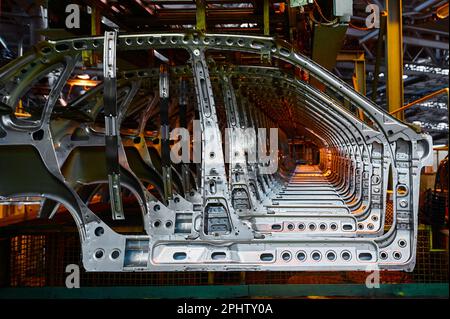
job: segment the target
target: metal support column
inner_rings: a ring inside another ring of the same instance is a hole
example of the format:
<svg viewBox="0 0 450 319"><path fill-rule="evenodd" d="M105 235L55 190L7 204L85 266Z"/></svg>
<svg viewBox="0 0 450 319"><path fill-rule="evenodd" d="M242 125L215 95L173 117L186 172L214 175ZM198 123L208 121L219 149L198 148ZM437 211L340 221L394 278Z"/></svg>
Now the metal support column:
<svg viewBox="0 0 450 319"><path fill-rule="evenodd" d="M206 1L204 0L196 0L196 30L201 32L205 32L206 30Z"/></svg>
<svg viewBox="0 0 450 319"><path fill-rule="evenodd" d="M363 95L367 94L366 93L366 82L365 61L365 57L364 52L360 51L351 51L347 52L340 52L337 57L336 61L352 61L354 64L354 72L352 77L354 89ZM364 114L362 110L358 108L358 117L362 120L364 120Z"/></svg>
<svg viewBox="0 0 450 319"><path fill-rule="evenodd" d="M100 10L97 8L93 7L91 13L91 35L95 36L101 34L101 20L102 16ZM96 65L98 62L98 56L96 53L91 51L90 53L91 65Z"/></svg>
<svg viewBox="0 0 450 319"><path fill-rule="evenodd" d="M269 0L264 0L263 7L263 21L264 31L264 35L268 35L270 34L269 13Z"/></svg>
<svg viewBox="0 0 450 319"><path fill-rule="evenodd" d="M97 8L93 7L92 9L91 7L91 35L93 36L100 35L101 33L101 16L100 12ZM99 59L97 54L91 50L83 50L82 53L82 59L85 66L89 66L96 65Z"/></svg>
<svg viewBox="0 0 450 319"><path fill-rule="evenodd" d="M380 27L378 35L377 43L376 48L376 57L374 69L374 78L372 82L372 95L371 97L372 101L376 102L377 95L377 91L379 80L380 66L382 57L383 45L384 41L383 39L385 35L386 31L386 27L387 13L386 11L382 11L380 14Z"/></svg>
<svg viewBox="0 0 450 319"><path fill-rule="evenodd" d="M388 14L386 28L386 51L385 55L386 59L387 86L387 99L388 111L391 112L403 106L403 45L402 22L402 0L386 0L386 7ZM403 120L404 116L403 112L398 112L396 115L397 118Z"/></svg>
<svg viewBox="0 0 450 319"><path fill-rule="evenodd" d="M299 34L295 34L295 33L297 26L297 8L295 7L291 7L290 2L289 0L289 4L287 5L289 24L289 40L292 44L296 48L298 43L296 38L294 38L294 33L297 38Z"/></svg>

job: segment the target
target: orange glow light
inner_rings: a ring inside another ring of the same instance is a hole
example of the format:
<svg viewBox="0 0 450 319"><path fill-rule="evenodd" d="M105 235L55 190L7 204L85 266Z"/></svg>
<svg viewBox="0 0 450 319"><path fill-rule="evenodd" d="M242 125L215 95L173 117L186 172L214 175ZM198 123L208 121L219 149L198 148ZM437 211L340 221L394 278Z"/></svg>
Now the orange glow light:
<svg viewBox="0 0 450 319"><path fill-rule="evenodd" d="M15 112L15 116L18 117L26 118L31 117L31 114L24 112Z"/></svg>
<svg viewBox="0 0 450 319"><path fill-rule="evenodd" d="M444 19L448 17L449 13L449 3L447 3L441 6L442 7L437 8L436 12L436 16L441 19Z"/></svg>
<svg viewBox="0 0 450 319"><path fill-rule="evenodd" d="M100 81L84 79L69 79L66 83L72 86L80 86L89 87L93 87L97 86L100 82Z"/></svg>

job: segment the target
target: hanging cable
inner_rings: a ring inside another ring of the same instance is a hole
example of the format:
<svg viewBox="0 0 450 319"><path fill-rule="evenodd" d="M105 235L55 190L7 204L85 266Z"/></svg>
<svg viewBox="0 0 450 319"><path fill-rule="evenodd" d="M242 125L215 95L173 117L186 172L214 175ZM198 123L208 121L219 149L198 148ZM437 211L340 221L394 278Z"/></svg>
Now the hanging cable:
<svg viewBox="0 0 450 319"><path fill-rule="evenodd" d="M320 6L317 2L318 1L314 0L315 9L316 9L320 16L325 22L318 21L314 16L314 10L311 10L309 13L309 18L315 23L319 25L330 26L336 25L338 22L338 18L332 19L334 20L329 20L329 19L325 17Z"/></svg>

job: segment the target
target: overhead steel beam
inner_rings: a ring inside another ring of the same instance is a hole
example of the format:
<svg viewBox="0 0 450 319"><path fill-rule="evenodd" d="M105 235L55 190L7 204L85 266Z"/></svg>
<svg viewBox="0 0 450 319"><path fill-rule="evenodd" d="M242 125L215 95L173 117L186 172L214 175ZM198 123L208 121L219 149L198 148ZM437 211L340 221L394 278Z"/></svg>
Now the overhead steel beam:
<svg viewBox="0 0 450 319"><path fill-rule="evenodd" d="M360 45L364 48L365 52L367 55L369 59L374 59L376 58L368 47L364 43Z"/></svg>
<svg viewBox="0 0 450 319"><path fill-rule="evenodd" d="M402 11L402 0L386 0L386 6L388 14L386 28L386 55L385 53L387 80L387 102L388 110L391 112L403 106L403 56ZM403 121L404 117L403 112L397 112L395 116Z"/></svg>
<svg viewBox="0 0 450 319"><path fill-rule="evenodd" d="M433 98L437 96L446 93L448 96L449 91L449 88L445 88L438 90L429 94L414 101L394 111L391 111L390 114L395 114L399 112L401 112L415 105L423 102Z"/></svg>
<svg viewBox="0 0 450 319"><path fill-rule="evenodd" d="M443 75L438 73L433 73L429 72L406 69L405 71L408 75L412 75L417 76L425 75L431 79L438 78L442 78ZM336 65L336 67L340 69L341 70L350 70L354 69L354 67L353 63L349 62L342 61L338 61ZM370 63L366 63L366 70L369 72L376 72L376 69L374 64ZM386 68L382 64L379 69L379 73L386 73ZM422 67L422 64L418 65Z"/></svg>
<svg viewBox="0 0 450 319"><path fill-rule="evenodd" d="M404 36L403 39L403 43L406 44L417 46L432 48L440 49L449 50L449 42L431 40L427 39L420 38L408 36ZM372 31L365 34L361 31L352 29L348 29L347 35L355 37L361 37L358 43L362 44L374 38L379 34L379 30ZM415 30L414 28L410 30ZM410 27L407 28L410 29Z"/></svg>
<svg viewBox="0 0 450 319"><path fill-rule="evenodd" d="M447 42L424 39L406 36L403 39L403 43L406 44L418 46L423 47L434 48L438 49L449 50L449 43Z"/></svg>
<svg viewBox="0 0 450 319"><path fill-rule="evenodd" d="M373 38L374 38L379 35L379 30L377 29L368 33L359 40L359 43L362 44Z"/></svg>
<svg viewBox="0 0 450 319"><path fill-rule="evenodd" d="M441 0L427 0L429 1L424 1L424 2L416 6L414 9L415 12L419 12L424 10L440 1Z"/></svg>
<svg viewBox="0 0 450 319"><path fill-rule="evenodd" d="M404 28L406 30L412 30L421 32L426 33L443 35L448 37L448 32L443 31L439 30L432 29L420 27L415 26L411 25L405 25Z"/></svg>

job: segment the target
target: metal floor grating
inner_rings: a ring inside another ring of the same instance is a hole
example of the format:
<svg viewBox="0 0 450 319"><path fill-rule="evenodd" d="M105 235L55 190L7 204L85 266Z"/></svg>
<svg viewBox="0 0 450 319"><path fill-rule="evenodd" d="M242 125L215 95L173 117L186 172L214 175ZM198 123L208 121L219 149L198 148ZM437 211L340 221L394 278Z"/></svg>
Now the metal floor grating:
<svg viewBox="0 0 450 319"><path fill-rule="evenodd" d="M45 245L46 239L46 235L20 236L11 238L10 245L10 286L29 286L33 287L38 286L44 286L46 283L46 277L47 258L46 254L47 250Z"/></svg>
<svg viewBox="0 0 450 319"><path fill-rule="evenodd" d="M350 283L355 284L364 283L368 273L360 272L247 272L217 272L213 273L203 272L177 272L137 273L133 272L125 273L87 273L81 269L81 286L163 286L186 285L206 285L210 284L221 285L256 284L341 284ZM80 245L77 233L53 233L42 235L21 235L10 238L10 286L19 287L64 286L66 277L65 268L68 264L80 264ZM448 283L448 251L430 251L430 227L420 227L418 238L417 265L413 273L386 271L380 273L381 283Z"/></svg>

